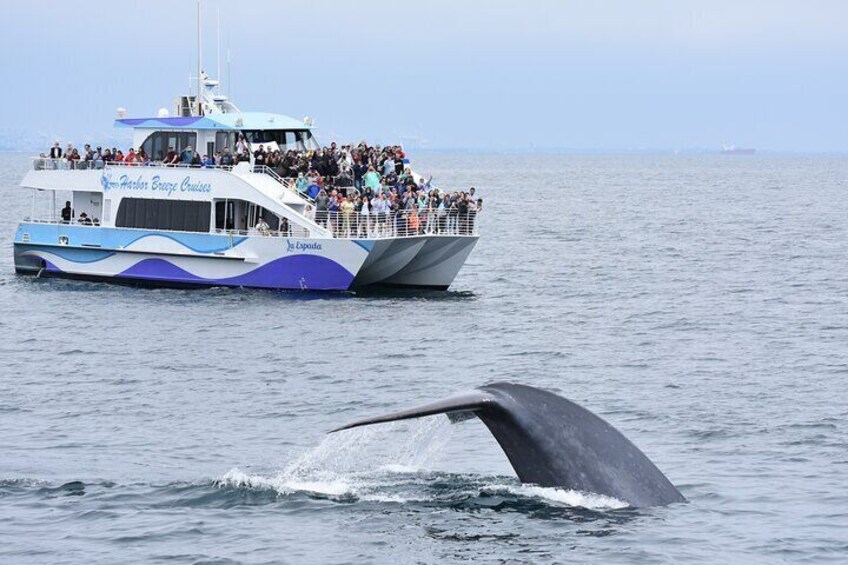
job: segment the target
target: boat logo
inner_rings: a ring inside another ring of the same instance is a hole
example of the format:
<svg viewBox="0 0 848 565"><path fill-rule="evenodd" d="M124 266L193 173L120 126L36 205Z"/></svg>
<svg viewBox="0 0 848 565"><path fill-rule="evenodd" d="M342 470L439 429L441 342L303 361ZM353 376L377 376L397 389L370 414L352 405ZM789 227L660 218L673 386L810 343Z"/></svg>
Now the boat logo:
<svg viewBox="0 0 848 565"><path fill-rule="evenodd" d="M118 183L116 181L112 181L110 176L103 174L100 180L104 191L117 187Z"/></svg>
<svg viewBox="0 0 848 565"><path fill-rule="evenodd" d="M163 193L171 197L175 192L186 193L212 193L212 186L209 182L192 181L191 176L186 176L180 181L167 181L157 174L148 180L140 175L136 178L131 178L126 174L121 175L117 180L113 180L111 174L102 174L100 181L104 191L119 189L131 191L153 191Z"/></svg>
<svg viewBox="0 0 848 565"><path fill-rule="evenodd" d="M310 242L296 241L292 242L290 239L286 239L287 252L290 253L297 251L321 251L322 247L321 243L317 242Z"/></svg>

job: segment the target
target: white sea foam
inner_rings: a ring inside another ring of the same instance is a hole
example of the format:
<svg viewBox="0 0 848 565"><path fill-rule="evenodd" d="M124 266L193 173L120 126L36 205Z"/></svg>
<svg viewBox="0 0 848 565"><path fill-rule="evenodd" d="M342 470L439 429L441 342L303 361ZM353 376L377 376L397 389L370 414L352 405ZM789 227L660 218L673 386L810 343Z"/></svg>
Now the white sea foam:
<svg viewBox="0 0 848 565"><path fill-rule="evenodd" d="M505 485L499 488L505 488L508 492L520 496L543 499L547 502L574 507L580 507L597 511L627 508L629 504L616 498L598 494L558 488L544 487L533 485Z"/></svg>

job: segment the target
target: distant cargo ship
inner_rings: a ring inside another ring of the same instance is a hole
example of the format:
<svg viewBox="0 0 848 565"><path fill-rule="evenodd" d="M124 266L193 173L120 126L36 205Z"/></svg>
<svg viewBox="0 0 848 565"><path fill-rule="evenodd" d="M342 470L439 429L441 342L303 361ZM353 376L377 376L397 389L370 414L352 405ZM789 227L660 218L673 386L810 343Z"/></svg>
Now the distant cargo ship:
<svg viewBox="0 0 848 565"><path fill-rule="evenodd" d="M723 145L721 153L725 155L752 155L756 152L756 148L746 148L738 147L734 145L724 146Z"/></svg>

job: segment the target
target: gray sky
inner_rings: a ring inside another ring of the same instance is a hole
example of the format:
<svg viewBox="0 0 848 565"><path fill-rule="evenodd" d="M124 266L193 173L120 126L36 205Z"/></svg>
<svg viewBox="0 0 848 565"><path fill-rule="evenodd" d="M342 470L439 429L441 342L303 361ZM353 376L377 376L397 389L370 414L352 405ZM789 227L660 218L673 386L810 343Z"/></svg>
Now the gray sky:
<svg viewBox="0 0 848 565"><path fill-rule="evenodd" d="M205 68L214 75L216 12L222 10L222 51L232 50L232 96L242 109L314 116L322 139L389 141L412 136L425 138L430 146L497 149L572 148L615 150L717 148L726 143L785 151L848 151L848 2L823 0L593 1L373 2L204 0ZM187 89L188 75L196 66L196 0L153 0L104 3L51 1L37 3L3 0L1 132L28 132L80 142L110 134L116 106L125 106L132 118L152 115Z"/></svg>

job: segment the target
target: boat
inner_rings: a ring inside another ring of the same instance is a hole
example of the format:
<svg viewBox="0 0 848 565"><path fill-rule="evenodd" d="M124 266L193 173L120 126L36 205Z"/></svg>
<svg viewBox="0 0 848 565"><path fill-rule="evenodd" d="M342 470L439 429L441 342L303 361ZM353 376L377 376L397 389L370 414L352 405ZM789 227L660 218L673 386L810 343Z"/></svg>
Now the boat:
<svg viewBox="0 0 848 565"><path fill-rule="evenodd" d="M173 115L163 107L155 117L129 118L120 107L114 126L133 129L133 146L148 156L145 161L117 162L101 158L74 161L42 155L34 159L20 186L33 191L33 211L17 227L13 246L15 270L21 274L174 287L242 287L270 289L339 291L378 286L448 290L479 238L476 207L459 212L395 210L371 211L370 216L317 209L315 200L298 188L295 178L280 176L274 168L259 163L253 155L259 145L300 152L319 149L312 120L271 113L243 112L221 92L219 82L200 72L197 93L177 98ZM250 148L243 161L231 164L166 162L167 155L201 147L210 157L241 142ZM428 189L436 188L412 170L412 177Z"/></svg>
<svg viewBox="0 0 848 565"><path fill-rule="evenodd" d="M721 152L724 155L751 155L755 154L756 150L755 148L748 148L738 147L734 145L724 145Z"/></svg>

